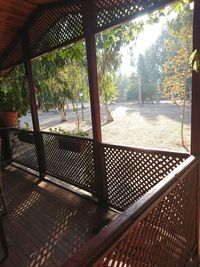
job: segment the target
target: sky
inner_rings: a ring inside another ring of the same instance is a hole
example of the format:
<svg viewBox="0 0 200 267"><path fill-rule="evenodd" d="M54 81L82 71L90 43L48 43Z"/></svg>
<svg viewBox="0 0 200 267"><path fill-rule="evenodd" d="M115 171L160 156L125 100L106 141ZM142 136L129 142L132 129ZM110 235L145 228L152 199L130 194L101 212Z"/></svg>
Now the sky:
<svg viewBox="0 0 200 267"><path fill-rule="evenodd" d="M146 25L143 32L139 34L138 38L135 45L134 46L134 56L136 60L140 54L144 54L145 50L149 47L154 43L161 33L165 21L164 17L163 19L160 19L159 23L158 23L151 25ZM129 76L131 73L130 59L130 55L128 54L129 48L130 47L124 47L121 49L122 57L122 62L120 70L122 74L126 74Z"/></svg>

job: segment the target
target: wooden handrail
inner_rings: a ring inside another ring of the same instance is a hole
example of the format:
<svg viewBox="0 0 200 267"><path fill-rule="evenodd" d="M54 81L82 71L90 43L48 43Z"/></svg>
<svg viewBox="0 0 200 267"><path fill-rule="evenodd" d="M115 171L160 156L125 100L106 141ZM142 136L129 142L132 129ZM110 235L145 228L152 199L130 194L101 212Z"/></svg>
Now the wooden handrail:
<svg viewBox="0 0 200 267"><path fill-rule="evenodd" d="M142 148L144 147L136 147L120 145L110 144L106 143L102 143L103 146L107 148L125 149L125 150L133 152L133 151L137 152L148 153L164 155L175 155L185 157L189 157L190 155L189 153L180 151L167 150L157 149L152 148L148 147Z"/></svg>
<svg viewBox="0 0 200 267"><path fill-rule="evenodd" d="M102 143L101 146L108 148L125 149L125 150L133 152L133 151L137 152L148 153L164 155L174 155L184 157L189 157L190 155L189 153L180 151L168 150L156 149L149 147L144 147L146 148L140 147L135 147L122 145L118 145L106 143ZM49 132L49 131L40 130L41 133L55 136L63 136L76 139L82 141L80 140L84 140L93 141L93 139L88 137L83 137L75 136L65 135L58 133ZM33 133L33 131L32 130L28 130L21 128L12 128L11 131L14 130L19 131L23 131L28 132L26 131Z"/></svg>
<svg viewBox="0 0 200 267"><path fill-rule="evenodd" d="M92 140L93 142L93 139L88 137L82 137L78 136L66 135L58 133L57 133L46 131L41 130L40 132L43 134L46 134L54 136L61 136L61 137L63 136L67 138L71 138L75 139L79 141L83 140L87 140L91 142Z"/></svg>
<svg viewBox="0 0 200 267"><path fill-rule="evenodd" d="M46 134L55 136L59 136L63 137L62 136L76 139L81 141L82 140L87 140L91 142L92 140L93 142L93 139L86 137L73 136L69 135L65 135L58 133L51 132L47 131L44 131L40 130L39 132L43 134ZM33 130L29 130L22 128L13 128L9 130L13 131L26 132L30 133L34 133L34 131Z"/></svg>
<svg viewBox="0 0 200 267"><path fill-rule="evenodd" d="M148 153L164 155L170 156L174 156L189 157L190 155L190 154L186 152L170 150L162 149L157 149L149 147L144 147L146 148L140 147L136 147L121 145L117 145L105 143L102 143L101 146L107 148L112 148L121 149L133 152L133 151L137 152ZM94 139L87 137L81 137L77 136L65 135L59 133L55 133L46 131L40 130L40 133L45 134L56 136L63 136L76 139L81 141L82 140L87 140L91 142ZM34 131L32 130L28 130L21 128L12 128L11 131L18 131L34 133Z"/></svg>
<svg viewBox="0 0 200 267"><path fill-rule="evenodd" d="M127 232L146 216L146 215L152 211L154 207L158 204L161 199L174 189L178 182L184 179L190 171L194 169L200 161L199 157L191 156L168 175L161 181L150 190L142 197L129 208L124 212L115 220L106 227L81 248L68 260L61 267L86 267L91 266L101 257L106 253L112 249L127 233Z"/></svg>

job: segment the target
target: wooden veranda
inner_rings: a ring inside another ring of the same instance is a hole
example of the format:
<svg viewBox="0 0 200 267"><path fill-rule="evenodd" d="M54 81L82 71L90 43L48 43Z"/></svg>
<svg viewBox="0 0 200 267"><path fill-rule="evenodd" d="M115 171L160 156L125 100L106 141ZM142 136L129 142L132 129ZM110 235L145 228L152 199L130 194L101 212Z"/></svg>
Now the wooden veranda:
<svg viewBox="0 0 200 267"><path fill-rule="evenodd" d="M7 73L16 65L24 62L29 88L29 95L33 126L33 131L3 128L0 131L3 142L2 160L9 164L3 172L3 182L8 210L8 214L4 222L9 254L1 266L61 266L65 267L104 266L120 267L137 266L159 267L178 266L197 266L200 261L199 209L200 147L200 74L193 71L191 146L190 153L135 148L102 143L101 131L95 35L102 31L174 2L173 0L62 0L32 0L26 1L0 0L0 73ZM31 60L37 56L85 38L86 46L93 132L93 139L68 136L41 131L38 118L34 88ZM194 0L193 48L200 51L200 0Z"/></svg>
<svg viewBox="0 0 200 267"><path fill-rule="evenodd" d="M103 209L95 203L67 190L44 181L38 181L37 177L15 167L10 165L5 172L3 178L3 182L5 193L5 197L7 202L8 214L5 218L4 223L7 236L7 241L9 253L9 257L0 266L59 266L79 248L100 231L103 226L114 219L118 214L114 212Z"/></svg>

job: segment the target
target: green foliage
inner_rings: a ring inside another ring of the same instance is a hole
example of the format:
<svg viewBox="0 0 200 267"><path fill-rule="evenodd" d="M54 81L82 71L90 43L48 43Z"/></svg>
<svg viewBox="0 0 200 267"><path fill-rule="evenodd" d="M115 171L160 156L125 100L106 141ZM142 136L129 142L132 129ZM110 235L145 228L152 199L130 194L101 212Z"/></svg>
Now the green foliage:
<svg viewBox="0 0 200 267"><path fill-rule="evenodd" d="M56 128L49 128L49 130L52 134L53 133L64 135L72 136L87 137L89 134L87 132L81 131L75 132L77 131L68 131L60 127L58 128L54 127Z"/></svg>
<svg viewBox="0 0 200 267"><path fill-rule="evenodd" d="M138 76L139 74L140 83L139 85L141 89L142 102L145 100L149 100L153 101L153 100L155 93L155 89L154 85L149 82L149 72L146 66L145 58L144 56L140 54L139 57L137 66Z"/></svg>
<svg viewBox="0 0 200 267"><path fill-rule="evenodd" d="M127 88L125 92L126 94L126 99L129 101L138 101L139 97L139 90L138 86L139 87L137 74L133 73L129 79L129 82L127 87L125 88Z"/></svg>
<svg viewBox="0 0 200 267"><path fill-rule="evenodd" d="M138 86L135 85L135 84L131 84L133 85L129 87L128 88L126 92L126 99L129 101L137 101L139 97L138 94Z"/></svg>
<svg viewBox="0 0 200 267"><path fill-rule="evenodd" d="M126 93L126 89L128 88L129 81L129 77L125 74L123 75L119 75L117 79L117 89L120 97L125 97Z"/></svg>
<svg viewBox="0 0 200 267"><path fill-rule="evenodd" d="M67 47L56 50L41 57L33 61L33 66L36 88L37 86L37 96L40 106L48 110L50 106L57 107L63 111L65 104L66 101L71 101L76 112L78 108L79 93L83 92L85 101L87 101L89 97L88 82L85 46L84 40L73 44ZM99 86L101 98L106 103L108 103L117 97L118 93L116 83L116 72L118 71L121 61L121 57L120 50L122 46L126 45L135 40L138 34L143 28L143 22L130 22L104 32L97 35L96 44L97 48L98 70Z"/></svg>
<svg viewBox="0 0 200 267"><path fill-rule="evenodd" d="M120 49L124 46L126 46L132 42L135 41L138 35L143 29L144 23L142 22L131 21L131 22L126 23L117 27L108 30L97 35L96 43L97 47L98 71L100 93L106 103L108 103L114 99L118 95L117 88L115 80L116 80L116 73L120 67L121 61L121 56ZM108 83L108 86L105 84Z"/></svg>
<svg viewBox="0 0 200 267"><path fill-rule="evenodd" d="M158 85L162 82L164 78L163 71L163 65L165 62L167 57L171 51L165 46L166 40L169 36L168 32L164 29L161 34L152 46L148 48L145 52L144 56L146 68L148 72L148 79L151 86L152 88L153 86L156 92L158 89Z"/></svg>
<svg viewBox="0 0 200 267"><path fill-rule="evenodd" d="M25 125L23 128L28 131L31 131L32 130L29 123L28 122L24 122L24 126Z"/></svg>
<svg viewBox="0 0 200 267"><path fill-rule="evenodd" d="M8 111L6 112L13 111L19 111L21 107L22 103L22 98L18 89L19 88L14 88L12 89L3 87L3 89L0 93L1 100L0 104L2 112L3 111Z"/></svg>
<svg viewBox="0 0 200 267"><path fill-rule="evenodd" d="M190 59L190 63L192 67L192 69L198 73L200 72L200 54L198 50L197 49L191 54Z"/></svg>
<svg viewBox="0 0 200 267"><path fill-rule="evenodd" d="M17 66L9 75L5 77L1 77L0 82L0 107L1 111L14 111L18 112L18 117L19 117L26 114L29 109L29 103L27 93L27 85L25 81L25 77L24 72L22 66Z"/></svg>
<svg viewBox="0 0 200 267"><path fill-rule="evenodd" d="M121 25L103 32L97 35L96 43L97 47L97 53L103 50L105 51L105 50L109 49L109 51L112 51L116 53L120 52L121 47L127 45L135 40L140 32L142 32L144 26L144 22L130 21L132 22L125 23Z"/></svg>
<svg viewBox="0 0 200 267"><path fill-rule="evenodd" d="M198 53L194 53L190 59L190 57L192 50L192 11L189 4L185 4L181 3L182 8L178 9L178 13L176 18L168 22L168 27L169 35L166 41L166 47L169 51L164 64L163 65L163 69L165 77L163 81L164 89L163 91L165 95L172 99L175 103L177 99L185 99L190 90L188 82L192 75L190 62L192 61L194 67L198 67Z"/></svg>
<svg viewBox="0 0 200 267"><path fill-rule="evenodd" d="M74 103L78 101L80 91L84 93L84 97L87 101L89 95L88 91L87 76L86 63L85 46L83 40L68 47L59 49L53 52L47 54L33 61L33 67L36 87L38 88L37 97L41 107L45 106L45 109L48 110L49 106L57 107L61 110L64 110L65 102L68 100Z"/></svg>
<svg viewBox="0 0 200 267"><path fill-rule="evenodd" d="M101 93L103 94L105 103L109 103L110 101L115 100L118 94L117 89L116 91L116 86L113 75L109 74L111 73L107 73L102 77L101 84Z"/></svg>

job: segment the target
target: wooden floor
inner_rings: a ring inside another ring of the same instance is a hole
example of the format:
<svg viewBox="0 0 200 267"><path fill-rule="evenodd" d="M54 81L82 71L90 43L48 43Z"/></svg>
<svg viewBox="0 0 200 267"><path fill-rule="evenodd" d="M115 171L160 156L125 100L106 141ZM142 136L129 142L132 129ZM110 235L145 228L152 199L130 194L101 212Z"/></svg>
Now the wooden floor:
<svg viewBox="0 0 200 267"><path fill-rule="evenodd" d="M48 266L59 266L77 250L82 245L86 242L98 232L102 225L117 216L113 212L100 209L95 203L50 183L46 182L42 182L38 183L36 177L24 171L10 165L3 176L3 183L5 196L8 207L8 214L4 219L4 223L9 252L9 257L0 265L3 267L20 267L27 266L31 267Z"/></svg>

